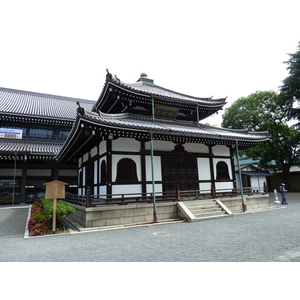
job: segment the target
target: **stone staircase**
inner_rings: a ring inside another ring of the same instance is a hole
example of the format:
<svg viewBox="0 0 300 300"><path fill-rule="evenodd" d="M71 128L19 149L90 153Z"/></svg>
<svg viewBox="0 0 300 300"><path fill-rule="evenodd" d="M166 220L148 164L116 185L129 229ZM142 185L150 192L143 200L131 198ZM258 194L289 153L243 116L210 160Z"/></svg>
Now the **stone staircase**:
<svg viewBox="0 0 300 300"><path fill-rule="evenodd" d="M178 202L179 211L181 212L181 216L185 218L189 221L197 221L215 218L225 217L233 215L231 211L218 199L208 199L206 200L198 200L190 201Z"/></svg>

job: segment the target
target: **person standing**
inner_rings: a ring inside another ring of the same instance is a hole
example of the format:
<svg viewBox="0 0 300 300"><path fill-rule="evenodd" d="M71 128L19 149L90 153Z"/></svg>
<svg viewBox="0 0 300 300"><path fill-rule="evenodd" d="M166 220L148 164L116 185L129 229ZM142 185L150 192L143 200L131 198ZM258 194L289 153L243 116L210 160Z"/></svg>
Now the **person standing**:
<svg viewBox="0 0 300 300"><path fill-rule="evenodd" d="M285 185L286 184L282 183L279 189L282 196L282 200L281 204L283 205L286 204L286 205L288 204L287 201L285 193L288 191L285 189Z"/></svg>

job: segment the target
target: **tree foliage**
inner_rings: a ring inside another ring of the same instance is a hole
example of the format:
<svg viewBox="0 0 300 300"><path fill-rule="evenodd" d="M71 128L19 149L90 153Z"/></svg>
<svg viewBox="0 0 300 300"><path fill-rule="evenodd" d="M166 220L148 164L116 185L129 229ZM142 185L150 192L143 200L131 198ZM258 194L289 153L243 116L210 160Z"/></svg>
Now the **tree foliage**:
<svg viewBox="0 0 300 300"><path fill-rule="evenodd" d="M298 47L298 51L293 54L287 54L291 57L288 61L284 62L288 65L287 69L289 72L289 76L283 80L283 84L280 89L280 96L282 101L289 109L289 117L294 118L300 121L300 109L298 108L293 108L293 104L299 104L300 100L300 41ZM299 121L298 127L300 125Z"/></svg>
<svg viewBox="0 0 300 300"><path fill-rule="evenodd" d="M270 138L265 144L259 145L246 150L245 154L253 159L259 159L261 167L278 171L283 173L284 180L288 183L289 179L289 170L292 165L298 165L300 162L299 157L300 153L299 149L300 133L295 129L287 125L289 108L282 104L280 96L272 91L259 91L246 97L241 98L234 102L232 106L226 109L223 118L222 126L227 128L240 129L244 129L250 131L268 131ZM270 163L275 161L275 165Z"/></svg>

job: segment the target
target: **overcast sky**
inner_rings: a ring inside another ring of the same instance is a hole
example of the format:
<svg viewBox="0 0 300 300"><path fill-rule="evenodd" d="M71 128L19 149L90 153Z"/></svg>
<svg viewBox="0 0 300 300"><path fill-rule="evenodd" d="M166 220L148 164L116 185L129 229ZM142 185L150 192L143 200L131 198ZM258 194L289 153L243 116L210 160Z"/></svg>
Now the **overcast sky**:
<svg viewBox="0 0 300 300"><path fill-rule="evenodd" d="M283 80L288 75L284 61L288 60L288 53L295 53L300 39L299 0L270 1L266 0L253 1L215 0L204 1L150 0L139 1L127 0L69 1L65 0L37 1L28 0L24 1L0 0L1 17L0 22L1 33L0 56L0 86L10 88L94 100L100 95L105 80L106 68L124 82L130 83L136 82L141 72L145 72L157 85L194 96L219 98L228 96L226 108L235 100L259 90L272 90L277 91ZM205 119L212 125L221 125L221 113L216 117Z"/></svg>

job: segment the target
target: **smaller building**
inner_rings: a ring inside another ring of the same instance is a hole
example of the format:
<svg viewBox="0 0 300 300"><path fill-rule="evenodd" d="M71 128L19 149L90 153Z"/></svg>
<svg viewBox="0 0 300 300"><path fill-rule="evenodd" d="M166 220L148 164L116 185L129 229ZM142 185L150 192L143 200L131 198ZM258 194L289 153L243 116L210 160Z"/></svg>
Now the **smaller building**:
<svg viewBox="0 0 300 300"><path fill-rule="evenodd" d="M270 177L270 174L264 170L260 169L252 164L248 164L250 165L241 166L240 170L242 179L242 187L247 190L254 192L267 192L268 188L268 177ZM239 170L236 170L237 186L239 188L241 187L240 183Z"/></svg>

